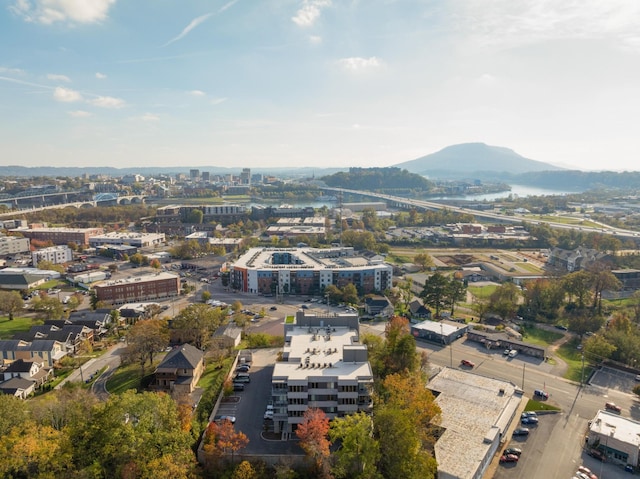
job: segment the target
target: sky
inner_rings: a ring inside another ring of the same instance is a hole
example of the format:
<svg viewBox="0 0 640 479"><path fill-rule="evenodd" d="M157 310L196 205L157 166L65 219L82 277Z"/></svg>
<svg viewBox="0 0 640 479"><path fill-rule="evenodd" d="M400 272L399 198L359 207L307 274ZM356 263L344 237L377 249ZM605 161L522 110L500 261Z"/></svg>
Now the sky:
<svg viewBox="0 0 640 479"><path fill-rule="evenodd" d="M3 0L0 4L0 165L65 166L303 167L388 166L427 155L454 144L476 142L510 148L528 158L579 170L640 170L640 3L636 0L48 0Z"/></svg>

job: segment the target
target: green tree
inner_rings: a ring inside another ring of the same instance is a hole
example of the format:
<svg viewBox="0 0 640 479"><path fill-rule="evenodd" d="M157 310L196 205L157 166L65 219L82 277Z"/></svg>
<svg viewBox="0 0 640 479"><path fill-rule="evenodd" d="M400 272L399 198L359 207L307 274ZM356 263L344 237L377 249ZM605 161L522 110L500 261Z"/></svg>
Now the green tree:
<svg viewBox="0 0 640 479"><path fill-rule="evenodd" d="M450 308L450 312L453 317L454 314L455 304L466 299L467 286L463 282L458 280L454 278L451 278L448 285L446 289L446 301Z"/></svg>
<svg viewBox="0 0 640 479"><path fill-rule="evenodd" d="M60 319L63 317L64 309L62 303L57 298L45 296L36 298L32 302L32 309L36 311L38 316L43 319Z"/></svg>
<svg viewBox="0 0 640 479"><path fill-rule="evenodd" d="M381 475L377 470L377 463L380 457L380 451L379 444L373 436L373 422L372 417L363 412L336 418L331 422L329 433L330 440L334 443L338 443L342 446L334 453L335 463L332 471L337 478L371 479L382 479Z"/></svg>
<svg viewBox="0 0 640 479"><path fill-rule="evenodd" d="M7 315L9 320L12 321L16 312L22 311L24 306L24 302L20 294L16 291L0 291L0 312Z"/></svg>
<svg viewBox="0 0 640 479"><path fill-rule="evenodd" d="M203 222L204 214L201 210L197 209L192 209L188 214L186 218L186 223L198 224L202 224Z"/></svg>
<svg viewBox="0 0 640 479"><path fill-rule="evenodd" d="M447 306L447 294L449 286L449 280L438 271L426 280L423 290L420 295L426 304L434 309L436 317L440 317L440 311Z"/></svg>
<svg viewBox="0 0 640 479"><path fill-rule="evenodd" d="M152 364L155 354L163 349L168 343L169 337L167 327L165 321L153 320L143 320L138 322L131 327L127 335L127 348L125 357L138 363L141 367L143 377L145 373L145 367L147 360Z"/></svg>
<svg viewBox="0 0 640 479"><path fill-rule="evenodd" d="M202 301L205 303L210 300L212 296L210 292L206 290L204 290L201 294Z"/></svg>
<svg viewBox="0 0 640 479"><path fill-rule="evenodd" d="M609 271L605 265L596 265L589 271L592 275L593 300L592 309L598 313L596 314L602 314L602 293L607 290L612 291L620 290L622 286L621 282Z"/></svg>
<svg viewBox="0 0 640 479"><path fill-rule="evenodd" d="M422 271L433 267L434 263L432 258L429 254L425 253L419 253L414 256L413 260L414 264L418 265Z"/></svg>
<svg viewBox="0 0 640 479"><path fill-rule="evenodd" d="M84 477L138 477L142 478L161 477L168 477L161 471L169 466L173 477L186 478L196 462L191 447L192 439L189 433L183 426L176 402L168 395L149 392L137 393L133 389L120 394L110 396L106 402L97 403L85 422L74 427L69 436L74 449L74 460L77 470Z"/></svg>
<svg viewBox="0 0 640 479"><path fill-rule="evenodd" d="M342 301L348 304L358 304L359 301L358 292L354 284L350 283L346 284L342 290Z"/></svg>
<svg viewBox="0 0 640 479"><path fill-rule="evenodd" d="M65 272L64 266L60 264L56 264L50 261L39 261L37 264L37 268L41 270L46 270L55 271L61 274L64 274Z"/></svg>
<svg viewBox="0 0 640 479"><path fill-rule="evenodd" d="M172 328L182 330L184 337L189 338L193 341L193 345L199 349L206 349L210 338L213 333L222 323L224 313L218 308L213 308L206 304L200 303L190 305L179 313L174 319L172 323Z"/></svg>
<svg viewBox="0 0 640 479"><path fill-rule="evenodd" d="M572 302L575 296L577 302L577 306L581 309L585 307L585 302L587 301L591 291L593 279L592 275L588 271L581 270L574 272L568 274L562 278L562 282L564 289L569 297L569 301Z"/></svg>
<svg viewBox="0 0 640 479"><path fill-rule="evenodd" d="M490 306L490 310L496 313L504 320L513 316L516 312L518 308L518 302L520 295L519 289L512 283L508 282L503 284L496 288L489 298Z"/></svg>

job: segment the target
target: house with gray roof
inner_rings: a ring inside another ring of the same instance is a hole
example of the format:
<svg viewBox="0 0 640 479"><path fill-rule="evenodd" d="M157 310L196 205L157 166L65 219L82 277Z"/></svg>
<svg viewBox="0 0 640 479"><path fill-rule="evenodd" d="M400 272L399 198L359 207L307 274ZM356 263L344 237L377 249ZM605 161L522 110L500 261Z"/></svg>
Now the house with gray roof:
<svg viewBox="0 0 640 479"><path fill-rule="evenodd" d="M170 392L173 396L179 396L189 394L194 390L204 370L204 352L189 344L183 344L172 349L157 367L154 375L154 379L151 388L155 390Z"/></svg>
<svg viewBox="0 0 640 479"><path fill-rule="evenodd" d="M42 385L53 375L53 369L44 368L42 363L35 361L26 361L22 359L18 359L10 364L1 372L4 380L4 382L12 378L17 377L35 382L38 387Z"/></svg>
<svg viewBox="0 0 640 479"><path fill-rule="evenodd" d="M19 377L15 377L1 383L0 384L0 393L12 395L20 398L25 399L35 391L35 387L36 383L33 381L25 379Z"/></svg>

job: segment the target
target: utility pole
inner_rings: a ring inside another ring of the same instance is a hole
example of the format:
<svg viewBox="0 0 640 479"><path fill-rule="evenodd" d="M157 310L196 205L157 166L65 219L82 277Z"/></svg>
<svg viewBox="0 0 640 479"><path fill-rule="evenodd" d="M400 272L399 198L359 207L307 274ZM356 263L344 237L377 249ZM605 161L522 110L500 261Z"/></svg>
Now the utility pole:
<svg viewBox="0 0 640 479"><path fill-rule="evenodd" d="M584 352L582 352L581 357L582 362L581 379L580 386L583 387L584 383Z"/></svg>

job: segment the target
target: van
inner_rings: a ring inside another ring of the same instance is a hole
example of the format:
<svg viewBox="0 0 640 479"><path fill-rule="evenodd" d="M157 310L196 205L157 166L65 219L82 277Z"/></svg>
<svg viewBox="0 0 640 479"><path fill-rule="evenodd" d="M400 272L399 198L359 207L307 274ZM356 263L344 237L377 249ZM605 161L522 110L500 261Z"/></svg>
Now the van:
<svg viewBox="0 0 640 479"><path fill-rule="evenodd" d="M510 350L508 356L509 354L509 357L513 358L517 356L518 352L517 350L513 349L514 350Z"/></svg>

